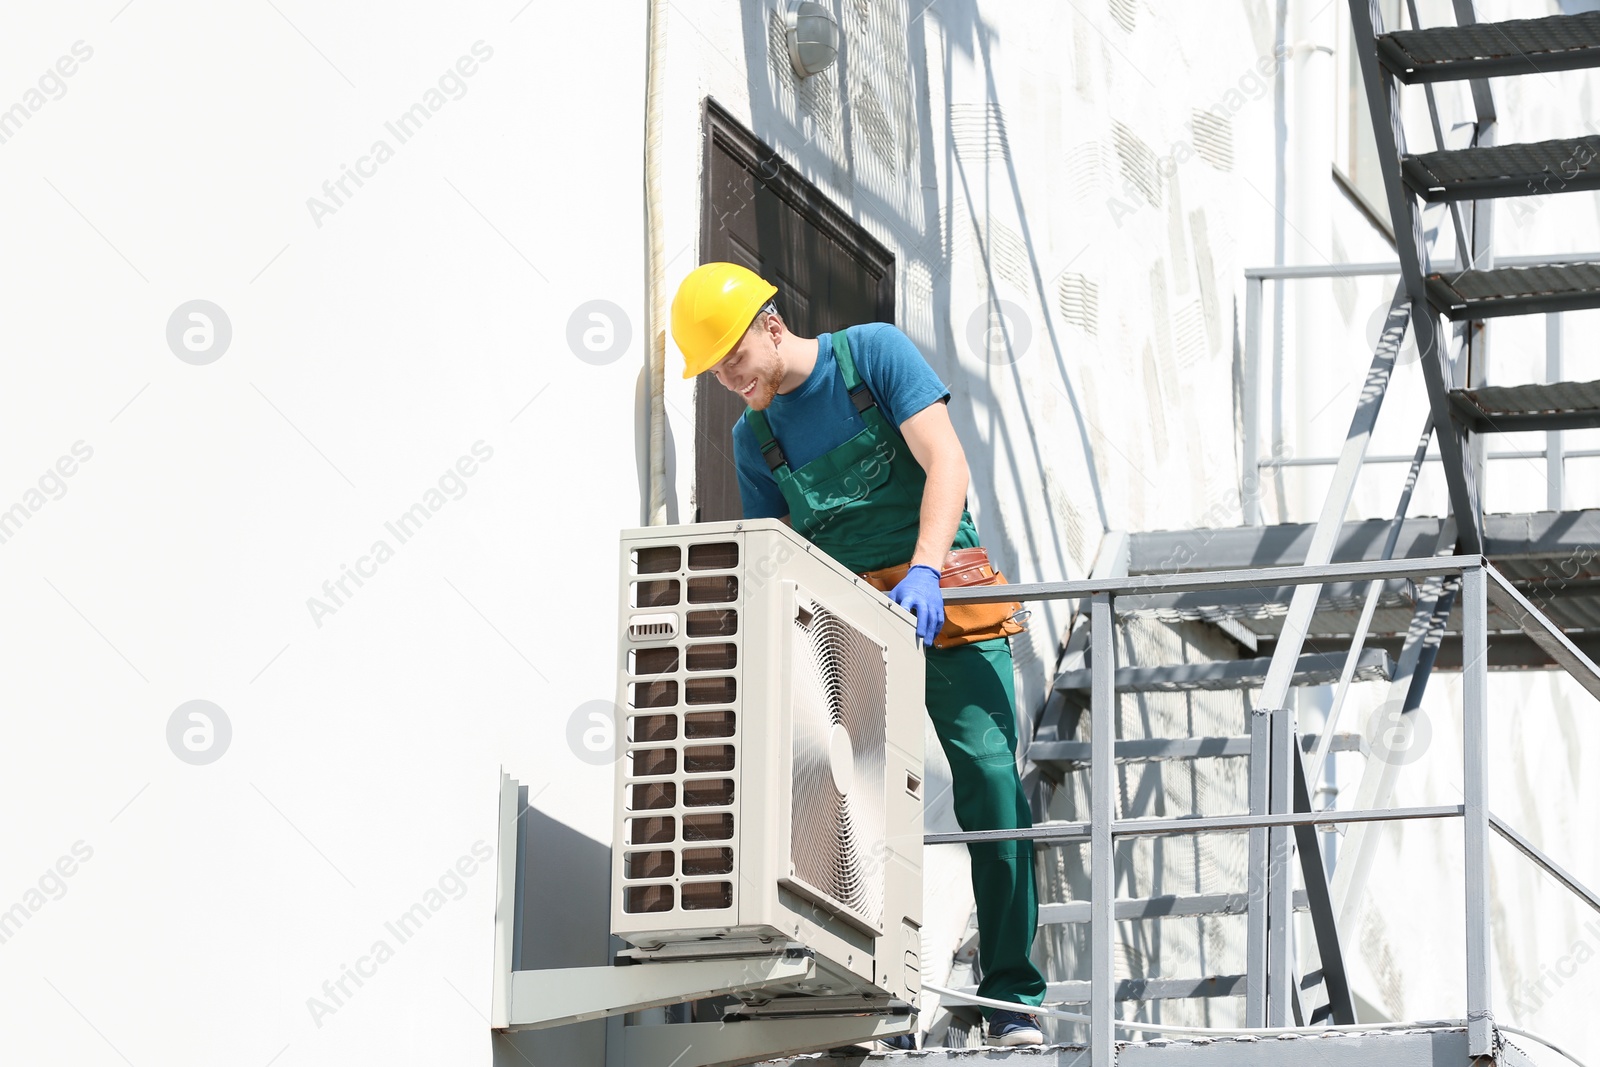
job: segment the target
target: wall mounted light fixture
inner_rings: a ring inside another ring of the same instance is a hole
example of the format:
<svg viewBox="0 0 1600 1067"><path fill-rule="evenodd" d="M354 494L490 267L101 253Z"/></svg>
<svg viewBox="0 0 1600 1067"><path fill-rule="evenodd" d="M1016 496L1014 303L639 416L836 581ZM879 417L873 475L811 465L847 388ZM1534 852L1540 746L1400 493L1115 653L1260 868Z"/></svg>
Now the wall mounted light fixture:
<svg viewBox="0 0 1600 1067"><path fill-rule="evenodd" d="M791 0L786 6L784 13L787 44L791 63L801 79L823 72L836 62L839 44L839 27L830 10L822 4L805 0Z"/></svg>

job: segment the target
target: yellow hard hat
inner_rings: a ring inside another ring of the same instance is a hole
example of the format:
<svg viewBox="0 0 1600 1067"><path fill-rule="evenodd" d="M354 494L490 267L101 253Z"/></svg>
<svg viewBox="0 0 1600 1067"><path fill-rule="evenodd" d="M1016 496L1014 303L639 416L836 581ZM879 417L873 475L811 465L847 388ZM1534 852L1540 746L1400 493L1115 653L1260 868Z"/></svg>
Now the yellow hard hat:
<svg viewBox="0 0 1600 1067"><path fill-rule="evenodd" d="M711 262L692 270L679 286L671 306L671 333L685 360L684 378L691 378L711 368L730 352L761 309L777 292L776 288L751 270L735 263Z"/></svg>

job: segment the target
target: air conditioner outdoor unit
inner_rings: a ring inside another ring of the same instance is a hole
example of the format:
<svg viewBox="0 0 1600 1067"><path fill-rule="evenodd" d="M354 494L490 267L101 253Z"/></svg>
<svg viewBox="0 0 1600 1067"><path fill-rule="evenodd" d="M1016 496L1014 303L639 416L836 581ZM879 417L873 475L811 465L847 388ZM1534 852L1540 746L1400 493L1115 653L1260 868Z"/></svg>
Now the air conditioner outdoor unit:
<svg viewBox="0 0 1600 1067"><path fill-rule="evenodd" d="M782 947L815 955L811 974L745 997L747 1012L803 1012L850 999L915 1004L920 986L923 808L924 666L910 616L777 520L634 529L622 533L616 793L611 923L638 963L768 953Z"/></svg>

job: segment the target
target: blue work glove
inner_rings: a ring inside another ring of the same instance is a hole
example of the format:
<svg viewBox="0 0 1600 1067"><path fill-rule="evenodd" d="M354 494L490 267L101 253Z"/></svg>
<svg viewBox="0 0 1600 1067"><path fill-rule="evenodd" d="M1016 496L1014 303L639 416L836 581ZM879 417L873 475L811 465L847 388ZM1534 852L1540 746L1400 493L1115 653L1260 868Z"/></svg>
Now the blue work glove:
<svg viewBox="0 0 1600 1067"><path fill-rule="evenodd" d="M915 616L917 637L924 646L932 646L945 621L944 603L939 584L940 573L927 565L913 565L907 574L889 593L890 598Z"/></svg>

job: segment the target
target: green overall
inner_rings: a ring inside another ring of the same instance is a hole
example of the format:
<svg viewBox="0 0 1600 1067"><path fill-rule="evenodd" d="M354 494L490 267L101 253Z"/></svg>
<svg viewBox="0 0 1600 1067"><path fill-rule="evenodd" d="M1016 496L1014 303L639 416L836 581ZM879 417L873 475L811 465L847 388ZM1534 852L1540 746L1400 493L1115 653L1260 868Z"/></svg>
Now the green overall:
<svg viewBox="0 0 1600 1067"><path fill-rule="evenodd" d="M918 539L925 472L879 407L857 372L842 330L831 335L834 354L847 391L867 426L854 437L792 472L763 412L748 409L745 415L788 506L792 527L853 572L862 573L908 562ZM954 812L964 831L1031 827L1031 815L1015 766L1016 745L1012 657L1006 637L945 649L926 648L926 706L952 770ZM1029 957L1038 917L1032 841L972 843L968 845L979 930L980 996L1035 1006L1041 1002L1047 984ZM976 547L980 542L970 514L963 511L952 548Z"/></svg>

